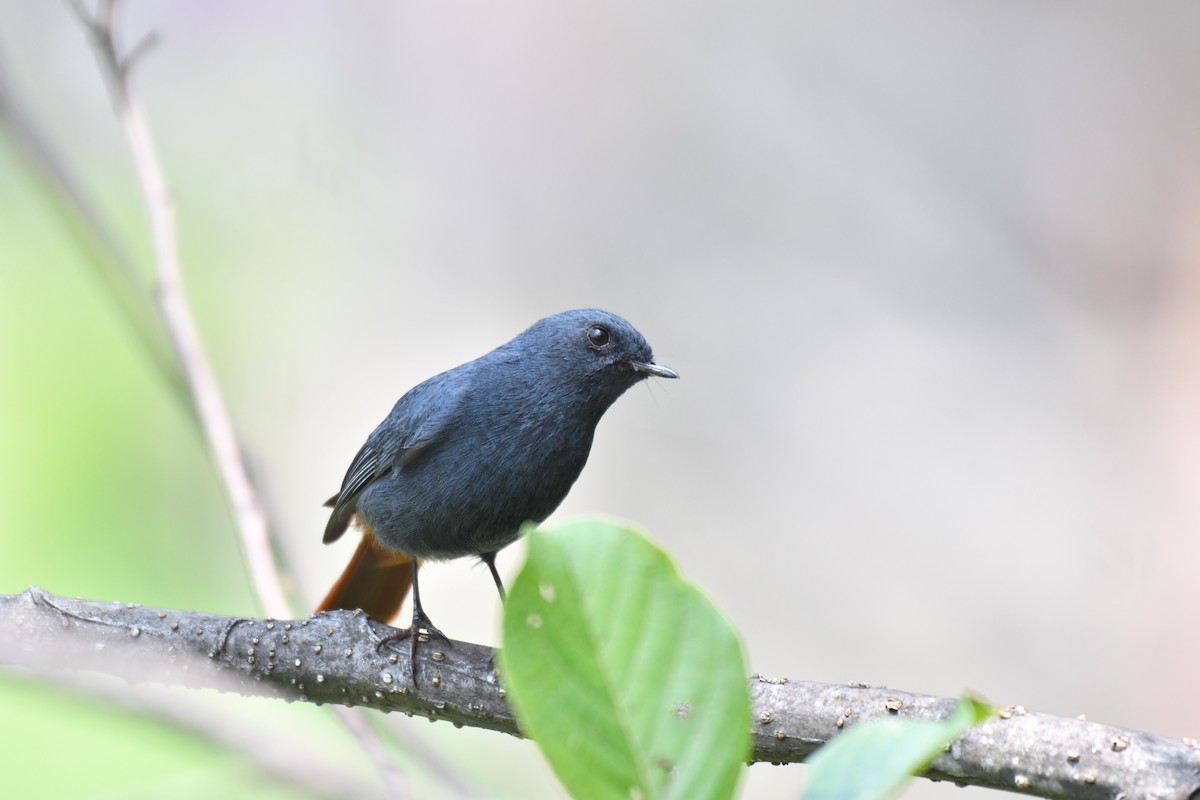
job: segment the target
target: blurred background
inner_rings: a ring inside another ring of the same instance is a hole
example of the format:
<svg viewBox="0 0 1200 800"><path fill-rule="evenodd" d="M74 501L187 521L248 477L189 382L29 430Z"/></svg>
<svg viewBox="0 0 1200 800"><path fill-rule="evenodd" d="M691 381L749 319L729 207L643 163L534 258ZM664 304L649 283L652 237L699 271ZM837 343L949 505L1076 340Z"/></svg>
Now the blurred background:
<svg viewBox="0 0 1200 800"><path fill-rule="evenodd" d="M755 672L831 682L858 681L950 696L970 688L992 701L1177 736L1200 736L1200 694L1195 688L1200 551L1200 6L1193 2L805 3L234 3L129 4L121 26L128 43L153 29L161 39L134 75L176 197L189 294L301 597L315 604L349 557L354 541L321 546L327 498L365 437L412 384L491 349L545 314L586 305L626 315L683 379L632 390L602 421L589 466L555 518L599 511L641 523L738 626ZM0 594L36 584L54 593L235 614L258 614L223 496L195 427L7 138L0 143ZM174 724L9 674L0 676L0 766L12 796L111 798L310 795L278 785L236 754ZM137 255L148 256L144 217L127 153L87 40L65 4L0 0L0 70ZM532 745L494 734L388 718L405 741L432 750L488 797L562 797ZM224 726L317 754L366 782L375 774L326 709L182 691L170 701L202 706ZM431 567L423 586L430 614L454 637L496 644L500 611L486 570L465 562ZM803 767L750 767L744 797L796 797ZM909 798L983 797L987 792L918 782ZM447 795L418 763L411 768L420 796ZM510 578L522 555L515 545L499 559Z"/></svg>

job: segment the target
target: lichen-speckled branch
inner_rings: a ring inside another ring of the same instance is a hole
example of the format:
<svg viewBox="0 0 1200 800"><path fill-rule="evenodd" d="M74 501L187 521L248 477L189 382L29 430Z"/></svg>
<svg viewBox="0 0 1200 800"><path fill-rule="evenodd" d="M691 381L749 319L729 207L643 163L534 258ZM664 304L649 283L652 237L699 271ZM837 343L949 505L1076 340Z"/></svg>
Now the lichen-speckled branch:
<svg viewBox="0 0 1200 800"><path fill-rule="evenodd" d="M419 649L415 686L410 682L407 643L378 643L391 629L360 613L339 611L291 621L235 617L61 598L32 587L20 595L0 596L0 663L38 670L88 670L117 675L133 682L159 682L323 704L359 705L387 712L397 711L517 735L519 730L492 662L492 648L464 642ZM1001 717L969 731L931 765L927 778L1011 790L1048 798L1195 798L1200 792L1200 747L1194 741L1171 739L1084 721L1031 713L1012 706ZM842 730L867 719L889 715L933 719L947 717L956 700L858 685L835 685L751 677L754 710L754 761L797 763Z"/></svg>

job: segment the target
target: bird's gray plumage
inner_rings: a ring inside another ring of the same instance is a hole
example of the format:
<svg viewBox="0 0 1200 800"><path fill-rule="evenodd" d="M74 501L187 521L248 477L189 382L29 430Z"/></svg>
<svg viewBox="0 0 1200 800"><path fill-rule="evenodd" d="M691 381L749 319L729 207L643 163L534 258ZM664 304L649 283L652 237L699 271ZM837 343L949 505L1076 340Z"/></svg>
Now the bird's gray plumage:
<svg viewBox="0 0 1200 800"><path fill-rule="evenodd" d="M354 458L339 493L330 502L333 508L324 536L326 543L339 539L356 511L368 522L382 545L424 559L444 559L493 553L515 540L524 521L540 522L558 506L586 464L597 422L614 401L631 386L649 376L677 377L673 371L656 363L645 339L623 318L601 310L581 308L542 319L510 341L479 358L430 378L404 395Z"/></svg>

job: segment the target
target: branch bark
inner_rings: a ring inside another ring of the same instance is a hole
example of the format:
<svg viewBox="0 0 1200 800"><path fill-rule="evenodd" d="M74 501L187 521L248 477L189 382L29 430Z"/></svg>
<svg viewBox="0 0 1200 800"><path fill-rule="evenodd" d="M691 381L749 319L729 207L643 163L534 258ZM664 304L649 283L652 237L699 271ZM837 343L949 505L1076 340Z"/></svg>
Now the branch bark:
<svg viewBox="0 0 1200 800"><path fill-rule="evenodd" d="M488 647L465 642L419 649L416 687L409 682L408 646L377 643L392 629L359 612L336 611L292 621L232 617L56 597L33 586L20 595L0 596L0 663L38 670L88 670L115 675L130 681L204 687L295 702L365 707L520 735ZM925 777L1052 798L1200 798L1200 742L1177 740L1076 719L1060 718L1009 707L1002 716L967 732L933 763ZM855 684L839 685L756 677L750 679L753 703L754 761L797 763L844 729L866 720L891 715L930 719L947 717L956 700Z"/></svg>

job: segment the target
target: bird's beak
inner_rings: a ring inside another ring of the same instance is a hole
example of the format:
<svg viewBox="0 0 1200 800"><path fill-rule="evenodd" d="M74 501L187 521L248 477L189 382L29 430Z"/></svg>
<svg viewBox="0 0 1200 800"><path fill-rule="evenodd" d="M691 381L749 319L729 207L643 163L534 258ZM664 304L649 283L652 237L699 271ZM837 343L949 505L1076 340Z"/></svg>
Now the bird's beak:
<svg viewBox="0 0 1200 800"><path fill-rule="evenodd" d="M675 379L679 377L678 373L666 366L653 361L649 362L639 362L635 361L630 363L636 371L660 378Z"/></svg>

